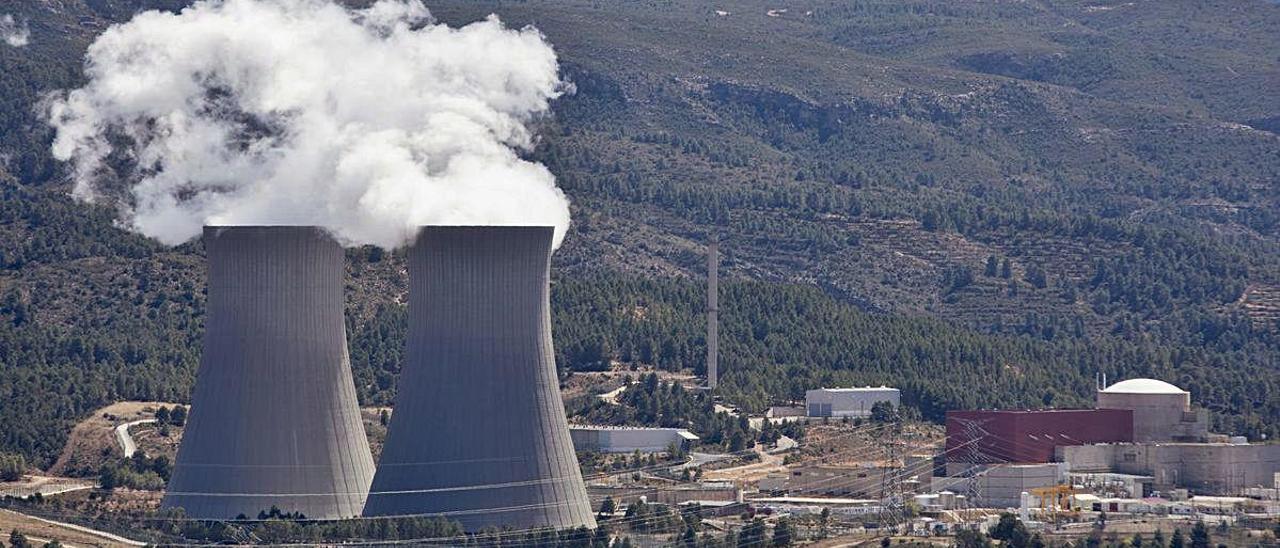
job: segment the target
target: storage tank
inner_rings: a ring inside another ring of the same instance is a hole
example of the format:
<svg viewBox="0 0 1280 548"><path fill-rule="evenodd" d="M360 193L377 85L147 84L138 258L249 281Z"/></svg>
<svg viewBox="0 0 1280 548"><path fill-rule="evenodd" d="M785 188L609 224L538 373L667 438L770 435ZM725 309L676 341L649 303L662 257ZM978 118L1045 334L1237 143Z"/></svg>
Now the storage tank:
<svg viewBox="0 0 1280 548"><path fill-rule="evenodd" d="M344 255L340 246L317 227L284 226L205 227L203 236L208 260L207 311L203 349L190 413L162 507L183 508L189 517L204 519L254 518L274 506L285 512L299 512L309 518L341 518L359 516L375 469L357 403L346 344L343 289Z"/></svg>
<svg viewBox="0 0 1280 548"><path fill-rule="evenodd" d="M549 274L553 227L424 227L409 252L410 295L406 360L400 377L395 409L365 512L366 516L431 515L459 521L467 531L490 527L511 528L595 526L558 389L551 332L549 297Z"/></svg>
<svg viewBox="0 0 1280 548"><path fill-rule="evenodd" d="M1169 383L1155 379L1137 378L1114 383L1097 393L1097 408L1102 409L1125 409L1133 411L1133 433L1135 442L1170 441L1178 437L1192 437L1199 435L1190 427L1199 423L1199 419L1191 410L1189 393Z"/></svg>

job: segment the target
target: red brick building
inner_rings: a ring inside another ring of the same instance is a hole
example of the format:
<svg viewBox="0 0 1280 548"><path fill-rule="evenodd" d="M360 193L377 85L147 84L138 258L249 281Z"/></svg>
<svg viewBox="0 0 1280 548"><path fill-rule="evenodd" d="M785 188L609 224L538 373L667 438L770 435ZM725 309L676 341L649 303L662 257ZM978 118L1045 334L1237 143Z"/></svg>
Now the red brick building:
<svg viewBox="0 0 1280 548"><path fill-rule="evenodd" d="M1061 446L1106 443L1132 442L1134 437L1133 411L1121 409L1095 409L1091 410L949 411L946 416L947 448L946 458L947 462L982 463L1045 463L1054 461L1054 447Z"/></svg>

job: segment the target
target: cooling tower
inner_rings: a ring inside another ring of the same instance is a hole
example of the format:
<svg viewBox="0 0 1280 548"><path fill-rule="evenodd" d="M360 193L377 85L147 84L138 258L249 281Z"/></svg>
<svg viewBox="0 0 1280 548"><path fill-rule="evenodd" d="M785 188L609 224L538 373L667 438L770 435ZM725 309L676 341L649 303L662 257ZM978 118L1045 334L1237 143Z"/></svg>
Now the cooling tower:
<svg viewBox="0 0 1280 548"><path fill-rule="evenodd" d="M344 253L334 240L315 227L205 227L204 236L208 260L208 302L203 351L192 406L163 506L184 508L188 516L205 519L225 519L243 515L252 518L274 506L286 512L300 512L309 518L340 518L360 515L374 469L354 390L345 335L343 287Z"/></svg>
<svg viewBox="0 0 1280 548"><path fill-rule="evenodd" d="M424 227L409 253L410 295L406 360L399 381L396 405L365 513L369 516L408 515L436 515L459 521L469 532L493 526L518 528L595 526L569 432L555 372L549 305L549 269L553 231L552 227Z"/></svg>

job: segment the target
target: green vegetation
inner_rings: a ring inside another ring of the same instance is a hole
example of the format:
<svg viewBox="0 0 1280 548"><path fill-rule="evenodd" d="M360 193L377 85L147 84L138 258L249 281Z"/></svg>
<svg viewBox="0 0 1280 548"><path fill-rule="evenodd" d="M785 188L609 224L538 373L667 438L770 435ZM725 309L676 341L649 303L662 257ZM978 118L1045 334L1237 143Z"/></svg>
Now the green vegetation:
<svg viewBox="0 0 1280 548"><path fill-rule="evenodd" d="M1271 357L1254 361L1244 347L1267 353L1266 336L1253 341L1239 340L1240 348L1200 344L1173 345L1112 335L1089 338L991 334L932 319L885 316L864 312L813 287L737 281L722 287L721 325L722 391L734 402L759 412L772 402L801 400L805 389L815 386L891 384L903 389L903 405L918 409L926 419L940 420L946 409L1091 405L1095 371L1106 371L1111 378L1143 376L1166 378L1192 390L1197 400L1214 408L1216 394L1245 393L1275 378L1267 373ZM653 363L665 369L701 371L705 349L700 338L703 310L698 302L703 290L698 283L609 275L593 275L559 279L555 287L556 334L568 368L577 368L571 349L581 342L611 341L604 358L625 362ZM1220 417L1224 426L1255 435L1275 433L1264 418L1278 415L1280 406L1267 387L1258 396ZM630 414L623 422L660 424L697 406L667 397L665 405L633 387L622 398L631 404L611 412ZM602 359L592 353L586 367ZM1230 406L1230 396L1217 401Z"/></svg>
<svg viewBox="0 0 1280 548"><path fill-rule="evenodd" d="M955 532L955 546L958 548L992 548L994 545L989 537L980 531L969 529L962 529Z"/></svg>
<svg viewBox="0 0 1280 548"><path fill-rule="evenodd" d="M1002 513L998 522L988 533L990 538L1002 541L1002 545L1011 548L1046 548L1046 543L1039 533L1032 534L1026 527L1013 513Z"/></svg>
<svg viewBox="0 0 1280 548"><path fill-rule="evenodd" d="M119 487L146 490L162 490L167 483L171 473L171 463L168 457L162 455L152 458L148 457L139 450L132 457L103 465L99 471L99 482L102 489L109 490Z"/></svg>
<svg viewBox="0 0 1280 548"><path fill-rule="evenodd" d="M184 426L186 422L188 412L186 407L181 405L177 405L172 407L162 406L157 409L155 413L155 418L160 425Z"/></svg>
<svg viewBox="0 0 1280 548"><path fill-rule="evenodd" d="M5 454L0 454L0 481L17 481L25 474L26 468L26 461L25 457L21 455Z"/></svg>

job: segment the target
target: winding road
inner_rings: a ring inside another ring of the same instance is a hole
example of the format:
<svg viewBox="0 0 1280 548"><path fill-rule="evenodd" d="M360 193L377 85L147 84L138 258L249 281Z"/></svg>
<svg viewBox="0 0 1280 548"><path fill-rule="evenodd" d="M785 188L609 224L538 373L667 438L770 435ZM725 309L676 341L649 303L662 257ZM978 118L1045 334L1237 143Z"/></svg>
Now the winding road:
<svg viewBox="0 0 1280 548"><path fill-rule="evenodd" d="M129 428L140 424L155 423L156 419L152 418L133 421L121 424L115 427L115 436L122 449L125 458L131 458L137 450L136 444L129 432Z"/></svg>

